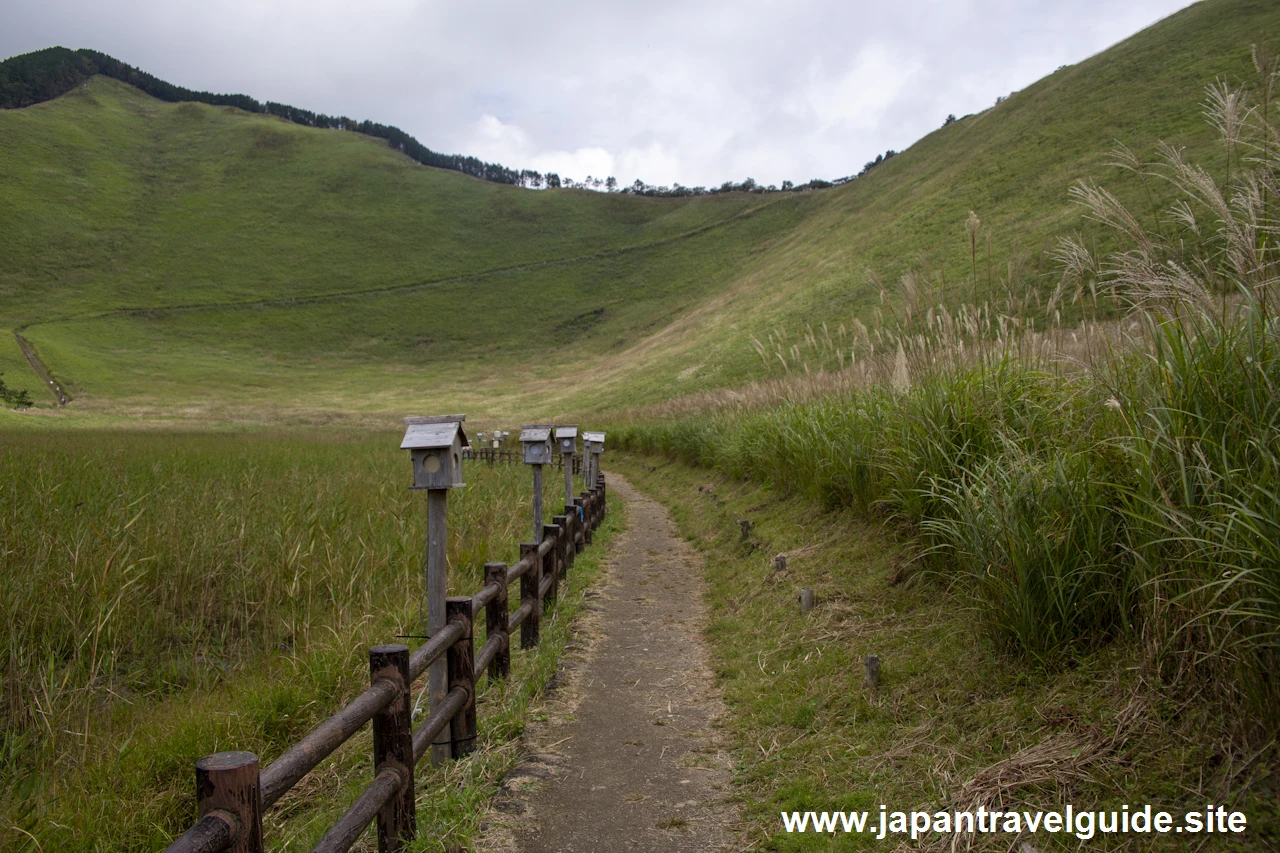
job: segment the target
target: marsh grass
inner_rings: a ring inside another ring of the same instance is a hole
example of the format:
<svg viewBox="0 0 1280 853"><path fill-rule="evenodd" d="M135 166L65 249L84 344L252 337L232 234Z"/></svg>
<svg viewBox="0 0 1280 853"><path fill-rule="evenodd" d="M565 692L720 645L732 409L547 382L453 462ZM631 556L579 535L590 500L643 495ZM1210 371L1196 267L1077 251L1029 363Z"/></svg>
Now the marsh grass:
<svg viewBox="0 0 1280 853"><path fill-rule="evenodd" d="M0 846L30 842L51 849L133 849L158 845L190 820L190 762L219 748L251 749L268 761L366 685L368 645L419 633L426 501L406 488L411 473L393 434L239 433L6 432L0 447L0 609L6 616L0 639L4 705L0 709ZM529 539L529 471L524 465L466 466L467 488L451 493L449 550L451 593L469 594L479 587L485 561L516 559L519 541ZM534 661L498 702L501 731L518 730L525 689L548 664ZM330 772L330 786L344 782L364 757L358 752ZM550 487L544 500L554 507L562 498Z"/></svg>

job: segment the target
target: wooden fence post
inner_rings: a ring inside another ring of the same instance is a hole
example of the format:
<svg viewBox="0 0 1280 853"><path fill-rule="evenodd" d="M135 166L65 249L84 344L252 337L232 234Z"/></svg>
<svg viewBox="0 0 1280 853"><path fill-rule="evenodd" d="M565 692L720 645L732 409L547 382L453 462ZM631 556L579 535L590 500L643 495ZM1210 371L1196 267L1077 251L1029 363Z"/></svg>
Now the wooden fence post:
<svg viewBox="0 0 1280 853"><path fill-rule="evenodd" d="M577 457L571 453L566 453L561 456L567 461L564 467L565 489L565 501L566 505L571 503L573 495L573 476L575 472L574 463Z"/></svg>
<svg viewBox="0 0 1280 853"><path fill-rule="evenodd" d="M560 515L552 518L559 530L556 547L553 549L557 554L556 566L551 587L551 597L555 598L558 593L558 586L561 578L567 578L570 555L572 551L571 543L572 531L572 520L566 515Z"/></svg>
<svg viewBox="0 0 1280 853"><path fill-rule="evenodd" d="M542 559L541 572L542 577L558 577L560 570L558 550L560 542L560 538L563 528L554 524L544 526L544 539L549 538L553 541L553 545Z"/></svg>
<svg viewBox="0 0 1280 853"><path fill-rule="evenodd" d="M523 543L521 547L521 559L533 554L533 565L521 576L520 597L522 606L532 601L531 609L521 625L521 647L525 649L535 648L539 644L540 622L542 607L540 592L543 561L536 557L537 543Z"/></svg>
<svg viewBox="0 0 1280 853"><path fill-rule="evenodd" d="M235 751L216 753L199 759L195 765L198 812L200 818L213 811L220 812L238 828L231 846L224 849L230 853L263 853L262 816L263 807L259 781L259 761L256 755L248 752Z"/></svg>
<svg viewBox="0 0 1280 853"><path fill-rule="evenodd" d="M591 529L588 523L587 506L587 499L584 497L578 497L574 499L574 504L578 514L579 524L583 532L583 541L581 544L577 543L575 535L575 553L580 553L591 540Z"/></svg>
<svg viewBox="0 0 1280 853"><path fill-rule="evenodd" d="M377 815L379 853L401 853L406 842L416 837L416 820L413 747L412 740L412 703L410 692L408 647L400 644L378 645L370 650L370 670L371 684L386 679L394 681L398 688L398 695L390 704L375 714L372 721L375 775L386 766L393 767L401 776L403 783L399 793L391 798Z"/></svg>
<svg viewBox="0 0 1280 853"><path fill-rule="evenodd" d="M472 599L468 597L449 597L446 602L448 622L458 622L464 626L464 636L447 650L448 687L450 691L460 686L469 692L466 702L453 718L450 725L452 758L458 759L474 751L477 732L472 619Z"/></svg>
<svg viewBox="0 0 1280 853"><path fill-rule="evenodd" d="M501 590L486 607L486 631L489 638L500 634L505 637L503 648L497 652L490 663L488 671L489 677L494 680L507 677L510 671L510 642L508 634L508 593L506 577L507 571L507 563L487 563L485 567L486 575L486 586L497 583ZM522 552L526 545L521 545Z"/></svg>

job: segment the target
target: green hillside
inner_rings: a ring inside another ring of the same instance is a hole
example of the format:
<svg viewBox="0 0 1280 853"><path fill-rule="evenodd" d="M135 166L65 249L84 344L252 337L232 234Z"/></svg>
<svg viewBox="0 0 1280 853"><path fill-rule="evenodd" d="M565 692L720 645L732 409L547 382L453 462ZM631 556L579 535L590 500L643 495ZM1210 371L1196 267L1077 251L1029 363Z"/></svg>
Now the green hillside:
<svg viewBox="0 0 1280 853"><path fill-rule="evenodd" d="M1198 4L1076 66L1067 67L984 112L944 127L846 187L800 194L735 194L679 199L517 189L423 167L361 134L312 129L226 107L164 103L102 76L53 101L0 113L0 329L22 331L85 417L123 414L290 418L337 412L380 413L446 403L481 414L614 408L743 381L762 372L749 336L868 314L880 300L866 269L891 282L925 253L953 299L971 296L968 217L975 210L991 240L995 288L1013 259L1025 252L1024 276L1057 281L1041 254L1054 238L1084 224L1065 193L1075 179L1104 174L1108 150L1120 139L1145 154L1162 138L1207 156L1212 140L1199 106L1206 81L1244 75L1257 34L1280 31L1280 7L1256 0L1215 0ZM0 348L6 382L50 399L8 339ZM1107 185L1146 200L1135 179L1107 171ZM984 244L978 295L985 294L987 261Z"/></svg>

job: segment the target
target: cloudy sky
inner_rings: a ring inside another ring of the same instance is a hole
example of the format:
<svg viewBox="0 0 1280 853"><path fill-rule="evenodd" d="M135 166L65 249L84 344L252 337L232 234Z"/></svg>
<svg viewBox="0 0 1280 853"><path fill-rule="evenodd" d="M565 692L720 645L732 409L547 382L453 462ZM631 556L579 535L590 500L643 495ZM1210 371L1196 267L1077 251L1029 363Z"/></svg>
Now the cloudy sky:
<svg viewBox="0 0 1280 853"><path fill-rule="evenodd" d="M661 184L712 185L749 176L765 184L845 176L885 149L904 150L947 117L981 110L1065 64L1078 62L1187 5L1186 0L792 0L786 3L751 0L472 2L456 0L59 0L0 0L0 58L53 45L101 50L175 84L198 90L242 93L321 112L397 125L433 149L581 179L590 175Z"/></svg>

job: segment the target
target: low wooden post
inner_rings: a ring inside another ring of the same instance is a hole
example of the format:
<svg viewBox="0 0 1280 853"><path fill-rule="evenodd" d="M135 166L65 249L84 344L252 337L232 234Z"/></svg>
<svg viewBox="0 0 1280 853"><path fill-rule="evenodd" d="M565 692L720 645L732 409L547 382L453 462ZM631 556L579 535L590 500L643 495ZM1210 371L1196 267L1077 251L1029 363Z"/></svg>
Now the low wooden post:
<svg viewBox="0 0 1280 853"><path fill-rule="evenodd" d="M880 678L881 668L881 662L878 655L872 654L867 657L865 662L866 672L865 682L867 687L872 690L877 690Z"/></svg>
<svg viewBox="0 0 1280 853"><path fill-rule="evenodd" d="M449 597L445 603L449 623L457 622L463 625L465 632L464 637L448 648L447 656L448 686L449 691L460 686L467 690L468 696L466 702L453 718L450 725L452 758L461 758L475 750L477 730L474 673L474 653L472 623L472 599L468 597Z"/></svg>
<svg viewBox="0 0 1280 853"><path fill-rule="evenodd" d="M774 559L774 573L785 573L787 569L787 559L785 554L777 554Z"/></svg>
<svg viewBox="0 0 1280 853"><path fill-rule="evenodd" d="M213 811L219 812L237 827L232 845L224 849L230 853L263 853L262 816L263 807L259 781L259 760L254 753L235 751L216 753L199 759L195 766L198 813L201 818Z"/></svg>
<svg viewBox="0 0 1280 853"><path fill-rule="evenodd" d="M532 602L531 609L521 625L521 647L525 649L535 648L539 644L540 624L542 605L540 594L541 580L543 572L543 561L536 557L537 543L525 543L520 546L522 559L533 554L533 565L521 577L520 594L521 606ZM551 530L555 528L547 527L543 530Z"/></svg>
<svg viewBox="0 0 1280 853"><path fill-rule="evenodd" d="M748 519L740 519L738 523L739 523L741 530L741 542L745 543L748 542L750 533L752 526L752 522Z"/></svg>
<svg viewBox="0 0 1280 853"><path fill-rule="evenodd" d="M558 588L561 578L567 578L568 556L566 545L572 535L571 519L564 515L554 516L553 521L558 529L557 545L553 550L557 554L555 571L551 574L553 579L549 592L549 597L554 600L558 595Z"/></svg>
<svg viewBox="0 0 1280 853"><path fill-rule="evenodd" d="M389 765L399 773L403 781L400 791L383 806L377 817L379 853L399 853L404 850L405 842L416 837L416 820L413 747L412 740L412 704L409 675L409 648L401 644L373 646L370 651L370 670L371 684L384 679L395 681L398 687L398 695L390 704L375 714L372 721L375 775Z"/></svg>
<svg viewBox="0 0 1280 853"><path fill-rule="evenodd" d="M800 611L801 615L806 615L811 612L814 608L816 601L815 591L811 588L802 588L799 595Z"/></svg>
<svg viewBox="0 0 1280 853"><path fill-rule="evenodd" d="M494 680L507 677L510 671L510 642L508 634L508 593L506 577L507 571L507 563L487 563L485 567L486 575L486 585L498 584L500 591L486 607L486 631L489 638L499 635L506 637L503 648L491 659L488 671L489 677ZM528 543L521 545L522 552Z"/></svg>

